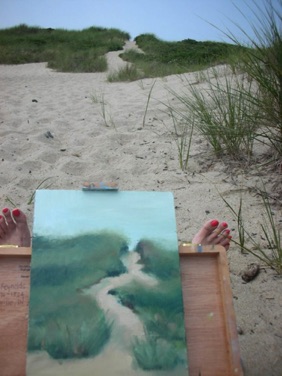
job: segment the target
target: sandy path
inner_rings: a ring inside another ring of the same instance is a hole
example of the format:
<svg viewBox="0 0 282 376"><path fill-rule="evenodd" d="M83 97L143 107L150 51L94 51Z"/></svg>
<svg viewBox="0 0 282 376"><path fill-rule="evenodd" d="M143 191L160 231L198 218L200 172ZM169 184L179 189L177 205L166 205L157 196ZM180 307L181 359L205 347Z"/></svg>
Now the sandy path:
<svg viewBox="0 0 282 376"><path fill-rule="evenodd" d="M96 300L107 316L109 322L113 322L111 340L109 344L110 346L117 345L124 349L129 350L131 341L134 336L141 338L145 335L143 325L139 317L129 308L119 303L116 297L107 293L111 290L119 287L128 285L134 281L143 283L150 286L153 286L157 284L157 280L141 271L142 265L137 263L140 257L136 252L131 252L122 259L128 269L128 272L119 276L106 278L102 280L99 284L94 285L85 292L92 296Z"/></svg>
<svg viewBox="0 0 282 376"><path fill-rule="evenodd" d="M123 50L121 51L111 51L106 54L107 59L108 63L108 68L109 72L117 71L122 68L127 67L125 66L130 65L130 63L123 60L119 57L119 55L127 50L133 49L141 53L142 53L142 50L140 50L134 41L127 41L124 46Z"/></svg>

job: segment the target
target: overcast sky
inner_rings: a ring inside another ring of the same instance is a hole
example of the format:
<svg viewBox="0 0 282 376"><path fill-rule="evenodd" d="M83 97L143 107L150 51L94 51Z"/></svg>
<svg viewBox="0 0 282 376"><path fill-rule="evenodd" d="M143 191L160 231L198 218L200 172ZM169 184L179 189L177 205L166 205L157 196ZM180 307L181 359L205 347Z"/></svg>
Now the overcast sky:
<svg viewBox="0 0 282 376"><path fill-rule="evenodd" d="M162 40L175 41L186 39L224 41L228 41L222 32L209 24L212 23L222 30L231 29L240 37L238 29L234 27L234 23L238 24L246 30L250 29L248 25L254 18L249 8L256 9L254 4L265 4L267 0L155 0L0 0L0 25L1 29L24 23L31 26L72 29L82 29L92 26L100 26L108 28L117 28L130 33L131 39L143 33L152 33ZM240 9L248 20L247 21L236 7ZM274 4L280 0L273 0Z"/></svg>

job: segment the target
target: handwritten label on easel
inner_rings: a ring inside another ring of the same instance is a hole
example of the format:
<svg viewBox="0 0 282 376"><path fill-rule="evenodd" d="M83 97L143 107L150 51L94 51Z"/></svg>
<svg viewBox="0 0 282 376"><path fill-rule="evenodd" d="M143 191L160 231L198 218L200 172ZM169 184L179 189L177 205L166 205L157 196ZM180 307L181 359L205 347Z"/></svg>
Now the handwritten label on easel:
<svg viewBox="0 0 282 376"><path fill-rule="evenodd" d="M28 298L27 300L29 285L29 279L30 267L29 262L24 261L20 260L2 260L2 265L8 263L5 267L9 267L9 273L4 271L4 266L1 271L0 286L0 311L10 311L20 309L20 307L27 306L28 304Z"/></svg>
<svg viewBox="0 0 282 376"><path fill-rule="evenodd" d="M0 306L1 308L6 307L14 307L21 306L25 304L25 293L24 293L26 289L23 283L8 283L2 282L0 285Z"/></svg>

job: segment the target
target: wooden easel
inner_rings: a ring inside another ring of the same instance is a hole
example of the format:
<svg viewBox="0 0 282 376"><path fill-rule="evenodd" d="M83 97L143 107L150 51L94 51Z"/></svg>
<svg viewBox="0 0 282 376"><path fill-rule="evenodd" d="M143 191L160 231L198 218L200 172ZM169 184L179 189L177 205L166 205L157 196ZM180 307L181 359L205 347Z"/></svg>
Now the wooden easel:
<svg viewBox="0 0 282 376"><path fill-rule="evenodd" d="M228 266L224 248L220 246L194 246L184 243L179 246L185 314L185 324L188 344L189 376L243 376L240 358L235 316L233 305ZM29 292L30 281L29 277L31 252L31 248L0 248L0 368L1 376L25 376L26 343L27 333Z"/></svg>

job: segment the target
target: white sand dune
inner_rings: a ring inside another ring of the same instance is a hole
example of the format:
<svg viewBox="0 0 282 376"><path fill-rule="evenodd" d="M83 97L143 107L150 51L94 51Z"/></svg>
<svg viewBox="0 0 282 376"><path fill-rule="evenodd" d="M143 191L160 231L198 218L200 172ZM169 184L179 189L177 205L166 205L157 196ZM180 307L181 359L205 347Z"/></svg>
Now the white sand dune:
<svg viewBox="0 0 282 376"><path fill-rule="evenodd" d="M245 207L245 222L251 232L259 234L259 220L262 216L262 210L258 198L251 194L247 188L255 185L258 180L256 175L245 175L243 168L232 172L227 165L216 160L201 137L196 137L193 142L189 169L186 174L180 170L176 145L172 135L173 127L163 104L174 100L167 88L181 92L185 86L184 75L173 75L162 79L156 79L144 126L144 116L148 95L155 80L149 79L128 83L107 83L107 73L59 73L46 68L45 63L11 66L0 66L0 112L0 197L2 206L7 206L7 198L25 211L32 227L33 207L28 202L34 190L44 179L51 178L42 185L51 189L79 189L84 181L113 181L118 183L121 190L149 190L170 191L174 192L179 240L189 240L203 222L209 218L225 219L232 229L236 229L236 224L218 193L217 189L236 207L242 194ZM237 322L244 332L239 336L242 359L247 376L281 376L282 362L282 279L275 278L273 270L264 269L255 280L248 284L243 283L240 273L254 258L242 255L237 246L232 246L228 254ZM108 54L111 70L124 64L118 57L118 52ZM185 75L190 82L198 83L198 74ZM47 136L49 131L54 138ZM205 89L205 83L199 83Z"/></svg>

